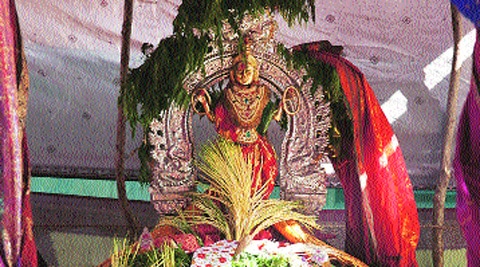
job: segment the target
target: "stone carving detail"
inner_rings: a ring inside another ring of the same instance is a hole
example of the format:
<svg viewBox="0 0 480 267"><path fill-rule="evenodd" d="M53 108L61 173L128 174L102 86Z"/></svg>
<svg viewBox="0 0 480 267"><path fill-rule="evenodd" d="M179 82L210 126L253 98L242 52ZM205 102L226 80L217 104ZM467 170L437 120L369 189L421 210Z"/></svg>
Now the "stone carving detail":
<svg viewBox="0 0 480 267"><path fill-rule="evenodd" d="M255 33L266 33L253 37L262 40L252 47L251 53L257 60L259 64L260 80L269 87L275 96L280 100L286 87L293 86L301 92L301 104L300 111L294 116L289 119L288 128L279 153L280 176L279 181L282 199L301 200L305 206L305 212L311 214L315 213L322 209L326 200L326 175L321 166L322 161L328 141L328 130L330 126L330 107L324 100L322 88L318 88L315 95L310 94L311 81L303 82L304 70L289 69L284 59L279 56L275 50L278 44L272 37L277 24L272 19L247 21L243 29ZM149 142L155 147L151 154L154 159L152 166L154 177L151 187L152 200L160 213L170 212L173 206L177 207L187 203L182 194L187 191L193 189L193 183L196 171L192 168L193 150L191 131L192 112L189 108L182 110L174 108L161 120L152 123L152 132L149 136ZM233 36L226 25L224 35L225 43L223 54L214 48L204 62L204 72L199 71L190 75L185 79L184 88L190 93L199 88L210 90L214 87L218 87L218 83L228 78L233 58L237 53L238 36ZM163 136L156 133L163 132ZM268 30L262 31L265 26Z"/></svg>
<svg viewBox="0 0 480 267"><path fill-rule="evenodd" d="M321 160L324 156L325 149L328 144L328 130L330 126L329 105L324 102L321 88L318 88L316 96L311 96L306 87L302 92L303 105L298 113L290 119L291 121L282 145L282 151L280 157L280 177L281 197L288 200L301 200L305 206L305 212L309 214L314 214L321 210L325 204L327 191L326 186L326 173L321 167Z"/></svg>
<svg viewBox="0 0 480 267"><path fill-rule="evenodd" d="M187 203L184 193L194 190L194 183L195 171L192 165L193 153L191 116L188 111L173 105L165 115L158 119L154 120L150 126L150 131L148 135L148 142L152 146L151 153L152 161L150 165L153 177L149 190L151 195L151 199L157 211L162 214L175 212L176 209L184 207Z"/></svg>

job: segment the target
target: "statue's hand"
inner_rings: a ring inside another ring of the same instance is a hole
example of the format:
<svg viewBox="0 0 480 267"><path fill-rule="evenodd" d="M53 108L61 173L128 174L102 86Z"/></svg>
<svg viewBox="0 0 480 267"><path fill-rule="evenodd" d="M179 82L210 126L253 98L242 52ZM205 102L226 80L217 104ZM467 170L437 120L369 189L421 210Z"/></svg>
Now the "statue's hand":
<svg viewBox="0 0 480 267"><path fill-rule="evenodd" d="M203 88L198 89L192 93L191 100L191 104L194 111L200 115L208 114L210 111L210 107L211 99L207 91ZM203 108L203 111L199 111L197 108L198 104L201 104Z"/></svg>
<svg viewBox="0 0 480 267"><path fill-rule="evenodd" d="M300 110L301 102L301 97L299 92L295 87L291 86L288 86L284 91L282 100L280 106L285 112L287 114L291 116L295 115Z"/></svg>

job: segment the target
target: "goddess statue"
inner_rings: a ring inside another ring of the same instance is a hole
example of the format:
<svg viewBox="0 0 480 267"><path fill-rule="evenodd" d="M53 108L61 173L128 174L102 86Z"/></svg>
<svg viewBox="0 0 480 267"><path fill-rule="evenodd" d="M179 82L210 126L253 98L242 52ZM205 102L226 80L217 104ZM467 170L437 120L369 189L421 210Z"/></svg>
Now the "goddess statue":
<svg viewBox="0 0 480 267"><path fill-rule="evenodd" d="M253 164L253 190L257 190L264 186L268 187L263 198L268 198L273 190L275 179L278 175L277 157L273 147L264 135L257 130L261 123L265 108L269 102L271 93L270 89L259 81L259 67L257 61L247 47L246 51L234 57L230 74L229 83L223 91L217 104L212 111L210 97L206 89L201 88L195 91L192 95L191 103L195 112L206 117L215 124L216 132L222 137L241 145L244 157L249 159ZM289 87L285 90L284 97L288 94L289 102L281 101L277 110L273 112L272 119L280 121L284 110L288 115L293 115L299 110L299 99L298 91L293 87ZM197 109L198 103L203 107L203 112Z"/></svg>

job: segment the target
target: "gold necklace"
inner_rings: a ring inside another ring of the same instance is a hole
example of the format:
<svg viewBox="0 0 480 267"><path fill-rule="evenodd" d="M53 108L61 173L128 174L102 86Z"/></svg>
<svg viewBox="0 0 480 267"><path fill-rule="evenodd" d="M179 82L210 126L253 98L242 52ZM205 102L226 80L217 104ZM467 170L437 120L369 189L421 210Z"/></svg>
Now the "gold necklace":
<svg viewBox="0 0 480 267"><path fill-rule="evenodd" d="M258 126L259 121L264 105L262 103L265 98L265 86L256 86L246 89L232 88L226 91L226 97L229 104L232 110L228 110L234 115L238 125L244 127L254 127Z"/></svg>

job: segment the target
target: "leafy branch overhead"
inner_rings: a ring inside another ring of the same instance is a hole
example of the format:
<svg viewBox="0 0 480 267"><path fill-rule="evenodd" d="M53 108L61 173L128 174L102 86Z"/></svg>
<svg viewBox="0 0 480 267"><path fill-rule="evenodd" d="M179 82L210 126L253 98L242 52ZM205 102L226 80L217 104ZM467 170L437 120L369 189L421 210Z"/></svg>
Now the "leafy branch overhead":
<svg viewBox="0 0 480 267"><path fill-rule="evenodd" d="M152 53L147 55L144 63L139 67L131 70L127 81L121 91L119 99L124 108L125 115L134 130L139 122L146 130L152 120L166 111L173 102L183 106L188 104L188 94L181 86L186 76L201 69L203 65L204 58L210 49L209 45L212 41L222 48L222 37L221 33L224 21L228 21L236 33L239 33L239 24L247 14L255 16L264 14L265 10L270 10L274 13L278 13L290 24L306 22L310 19L314 20L315 8L313 0L298 0L294 1L274 0L247 0L243 1L231 0L185 0L180 6L176 17L173 23L174 29L173 35L161 41Z"/></svg>
<svg viewBox="0 0 480 267"><path fill-rule="evenodd" d="M137 68L130 70L128 78L120 93L119 100L123 107L125 116L129 122L134 135L138 124L142 125L145 136L153 119L163 115L173 103L185 107L189 105L190 96L182 86L187 76L202 69L206 55L213 49L212 45L216 45L223 52L223 36L221 32L223 28L223 22L227 21L237 35L241 37L240 24L246 15L258 16L264 15L267 9L274 14L279 14L291 25L308 21L315 18L315 12L314 0L294 0L290 1L278 0L186 0L178 7L178 14L173 22L174 32L170 37L161 40L152 53L145 53L145 62ZM342 125L344 121L350 121L339 79L334 67L316 60L308 55L307 48L293 51L280 44L277 48L277 52L285 59L289 67L297 69L305 68L306 72L303 80L312 79L313 82L310 91L313 95L320 84L323 88L325 99L336 112L332 113L332 127L330 131L330 143L338 150L340 138L335 132L335 125ZM149 155L149 146L146 142L139 150L139 155L141 162L141 170L140 180L148 183L150 179L150 171L148 167ZM242 49L241 42L238 49Z"/></svg>

